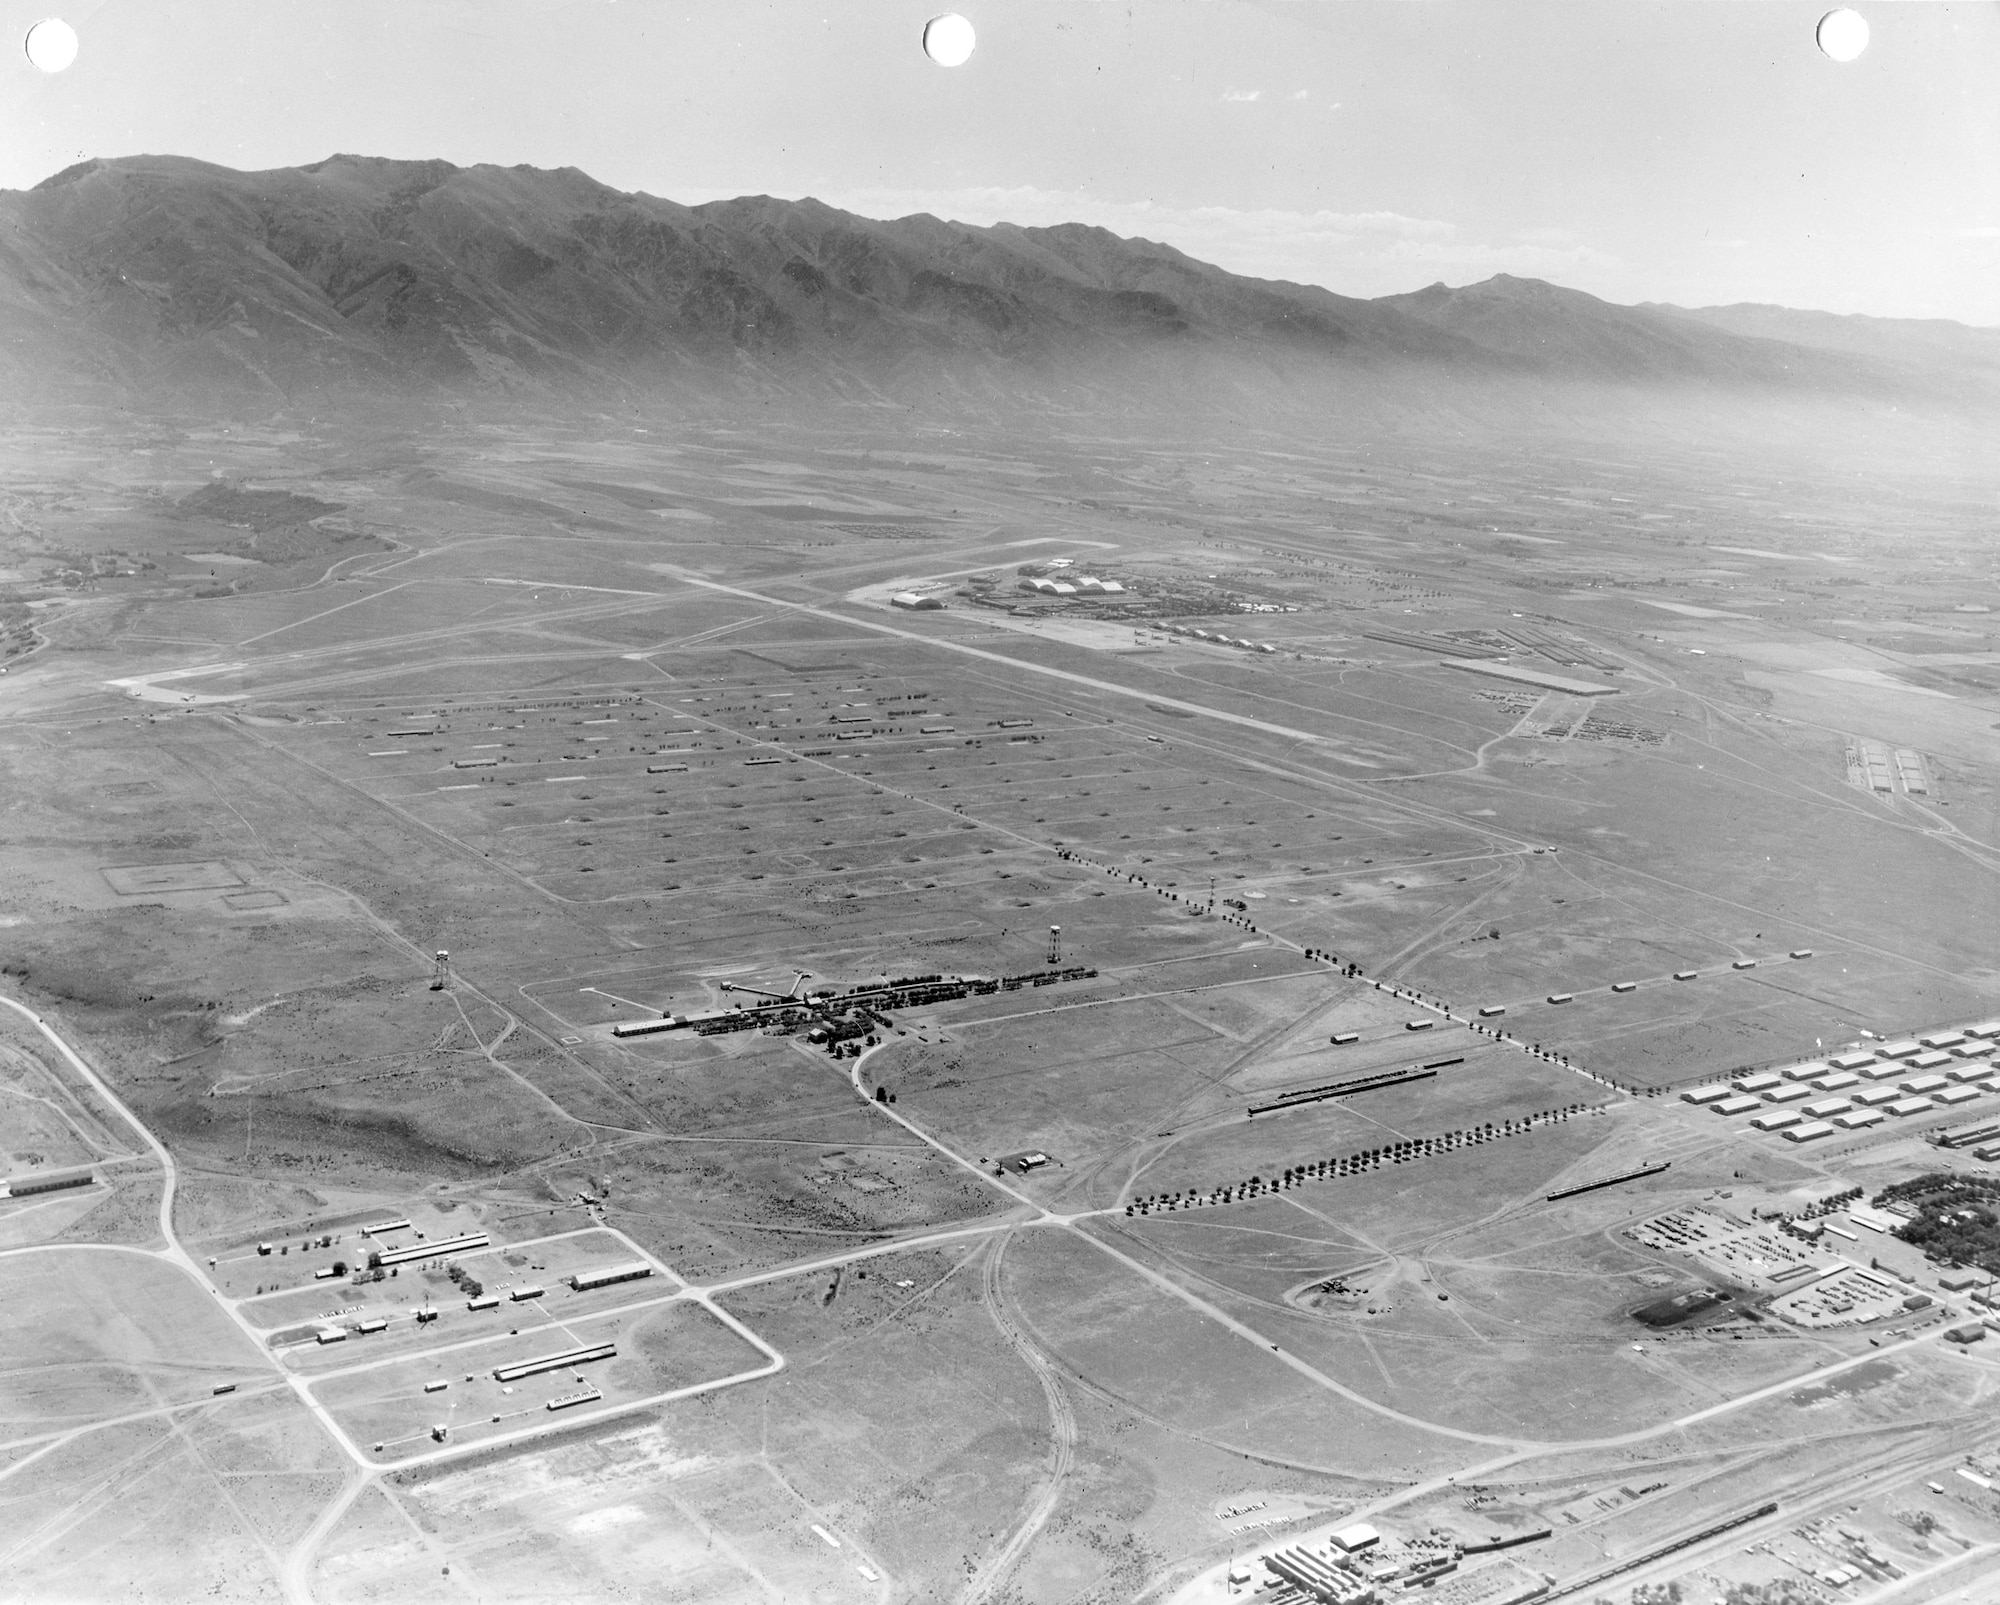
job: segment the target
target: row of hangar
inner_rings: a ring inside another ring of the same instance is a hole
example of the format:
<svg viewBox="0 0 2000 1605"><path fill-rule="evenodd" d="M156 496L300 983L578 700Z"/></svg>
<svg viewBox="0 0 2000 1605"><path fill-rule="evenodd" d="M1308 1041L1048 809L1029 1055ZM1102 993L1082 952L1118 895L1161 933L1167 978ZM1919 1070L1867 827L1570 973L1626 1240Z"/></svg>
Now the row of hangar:
<svg viewBox="0 0 2000 1605"><path fill-rule="evenodd" d="M1906 1118L1969 1103L1989 1094L2000 1094L2000 1019L1969 1027L1876 1045L1780 1069L1739 1075L1726 1085L1697 1088L1681 1094L1684 1101L1725 1117L1751 1115L1749 1126L1800 1143L1867 1128L1889 1118Z"/></svg>

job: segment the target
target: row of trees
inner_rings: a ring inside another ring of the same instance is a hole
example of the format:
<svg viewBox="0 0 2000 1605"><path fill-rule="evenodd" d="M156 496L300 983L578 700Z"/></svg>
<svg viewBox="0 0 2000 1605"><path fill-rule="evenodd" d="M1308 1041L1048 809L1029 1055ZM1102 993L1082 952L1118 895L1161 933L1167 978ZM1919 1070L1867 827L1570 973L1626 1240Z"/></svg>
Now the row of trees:
<svg viewBox="0 0 2000 1605"><path fill-rule="evenodd" d="M1152 1195L1127 1204L1124 1214L1131 1216L1237 1202L1275 1195L1308 1181L1349 1176L1443 1154L1506 1137L1524 1134L1537 1126L1557 1122L1588 1111L1588 1105L1575 1104L1432 1136L1409 1139L1344 1155L1287 1167L1280 1175L1268 1180L1257 1175L1235 1184Z"/></svg>

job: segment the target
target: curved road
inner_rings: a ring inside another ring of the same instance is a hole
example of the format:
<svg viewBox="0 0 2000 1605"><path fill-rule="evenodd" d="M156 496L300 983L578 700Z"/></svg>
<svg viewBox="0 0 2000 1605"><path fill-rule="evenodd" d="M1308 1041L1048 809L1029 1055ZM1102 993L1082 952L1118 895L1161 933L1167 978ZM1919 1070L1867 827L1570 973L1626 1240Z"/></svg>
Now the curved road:
<svg viewBox="0 0 2000 1605"><path fill-rule="evenodd" d="M1507 1466L1545 1456L1627 1447L1666 1435L1817 1382L1900 1351L1939 1339L1943 1327L1791 1376L1645 1428L1595 1439L1536 1440L1478 1433L1420 1419L1360 1393L1270 1341L1256 1329L1164 1273L1081 1228L1079 1221L1111 1211L1088 1211L1073 1215L1057 1214L948 1147L893 1107L871 1099L862 1080L865 1063L893 1043L885 1042L864 1051L850 1066L853 1089L879 1114L889 1118L939 1153L1035 1211L1026 1221L987 1223L982 1229L1005 1233L1026 1226L1054 1226L1069 1232L1145 1280L1325 1390L1406 1427L1499 1451L1485 1460L1415 1483L1340 1518L1342 1522L1368 1518L1446 1487L1462 1477L1478 1478ZM1059 1446L1058 1476L1012 1539L975 1576L965 1598L974 1601L1000 1581L1004 1570L1016 1563L1052 1508L1064 1463ZM1055 1405L1059 1390L1041 1355L1025 1353L1004 1317L1001 1330L1034 1371ZM1212 1584L1220 1568L1203 1574L1175 1593L1176 1602L1193 1602ZM988 1266L988 1302L998 1315L995 1281L996 1254ZM859 1255L853 1253L826 1257L829 1264Z"/></svg>
<svg viewBox="0 0 2000 1605"><path fill-rule="evenodd" d="M125 1245L38 1245L12 1253L111 1247L173 1263L215 1299L276 1377L282 1379L333 1440L353 1458L355 1453L322 1406L311 1395L302 1379L284 1370L268 1355L263 1334L213 1288L176 1235L172 1217L179 1172L171 1154L102 1078L46 1020L18 1001L0 994L0 1004L27 1019L56 1050L75 1073L141 1138L161 1166L158 1229L166 1247L159 1249L132 1248ZM365 1476L350 1482L286 1559L283 1578L286 1594L294 1605L312 1605L305 1574L313 1551L368 1480ZM94 1430L98 1422L81 1430Z"/></svg>
<svg viewBox="0 0 2000 1605"><path fill-rule="evenodd" d="M1048 1407L1055 1458L1042 1491L1005 1544L980 1567L961 1595L962 1605L977 1605L991 1596L1040 1535L1056 1507L1075 1460L1077 1422L1057 1372L1042 1351L1006 1311L1000 1273L1008 1239L1002 1235L987 1251L982 1290L983 1302L1004 1339L1040 1383Z"/></svg>
<svg viewBox="0 0 2000 1605"><path fill-rule="evenodd" d="M141 1138L160 1164L163 1178L159 1207L159 1232L167 1248L158 1257L167 1258L202 1280L196 1263L179 1243L172 1226L172 1204L178 1181L177 1167L168 1151L97 1074L45 1020L22 1003L0 995L0 1003L32 1023L78 1075Z"/></svg>

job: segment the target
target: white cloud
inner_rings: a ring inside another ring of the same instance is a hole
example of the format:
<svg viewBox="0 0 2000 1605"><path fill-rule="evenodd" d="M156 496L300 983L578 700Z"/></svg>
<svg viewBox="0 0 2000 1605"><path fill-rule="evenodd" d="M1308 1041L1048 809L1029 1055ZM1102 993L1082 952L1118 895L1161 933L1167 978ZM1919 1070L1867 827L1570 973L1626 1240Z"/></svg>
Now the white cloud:
<svg viewBox="0 0 2000 1605"><path fill-rule="evenodd" d="M1231 90L1223 92L1221 99L1225 102L1233 102L1244 103L1258 101L1262 96L1262 90L1252 90L1246 91Z"/></svg>
<svg viewBox="0 0 2000 1605"><path fill-rule="evenodd" d="M2000 226L1982 226L1958 230L1959 237L1970 239L2000 239Z"/></svg>
<svg viewBox="0 0 2000 1605"><path fill-rule="evenodd" d="M1562 227L1534 226L1513 230L1513 238L1524 243L1547 245L1571 245L1578 242L1578 237L1574 230Z"/></svg>
<svg viewBox="0 0 2000 1605"><path fill-rule="evenodd" d="M1305 100L1309 98L1309 90L1305 89L1294 90L1291 98L1295 100Z"/></svg>

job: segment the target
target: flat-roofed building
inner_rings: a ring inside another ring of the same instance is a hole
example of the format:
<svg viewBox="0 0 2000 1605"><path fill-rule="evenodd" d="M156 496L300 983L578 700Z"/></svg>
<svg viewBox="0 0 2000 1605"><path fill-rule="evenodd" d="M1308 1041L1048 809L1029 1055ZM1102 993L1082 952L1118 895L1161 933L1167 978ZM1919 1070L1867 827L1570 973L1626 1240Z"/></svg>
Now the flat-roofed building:
<svg viewBox="0 0 2000 1605"><path fill-rule="evenodd" d="M419 1243L371 1254L369 1258L370 1267L390 1267L427 1259L470 1252L490 1245L488 1235L481 1230L427 1243Z"/></svg>
<svg viewBox="0 0 2000 1605"><path fill-rule="evenodd" d="M1442 666L1521 684L1559 691L1576 696L1589 697L1616 694L1618 687L1600 684L1489 661L1459 658L1442 659Z"/></svg>
<svg viewBox="0 0 2000 1605"><path fill-rule="evenodd" d="M579 1346L493 1369L492 1374L496 1381L507 1383L555 1370L615 1357L617 1351L614 1343L606 1342L598 1344Z"/></svg>
<svg viewBox="0 0 2000 1605"><path fill-rule="evenodd" d="M633 1280L648 1278L654 1273L650 1263L634 1261L575 1273L568 1279L574 1291L585 1291Z"/></svg>
<svg viewBox="0 0 2000 1605"><path fill-rule="evenodd" d="M71 1189L88 1187L94 1183L94 1174L89 1168L70 1172L34 1174L12 1177L7 1182L8 1195L18 1198Z"/></svg>

